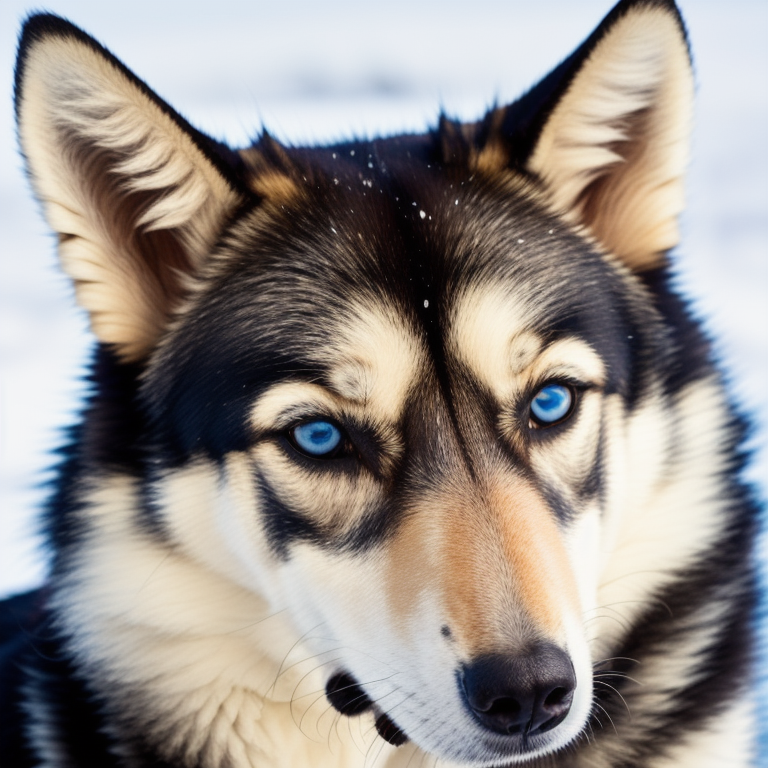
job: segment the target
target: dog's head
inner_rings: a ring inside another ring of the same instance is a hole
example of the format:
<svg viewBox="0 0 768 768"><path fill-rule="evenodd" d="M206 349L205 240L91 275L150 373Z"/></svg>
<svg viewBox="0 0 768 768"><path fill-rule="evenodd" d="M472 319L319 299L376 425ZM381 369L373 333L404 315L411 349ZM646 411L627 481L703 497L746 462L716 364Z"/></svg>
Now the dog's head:
<svg viewBox="0 0 768 768"><path fill-rule="evenodd" d="M682 23L668 2L622 2L582 47L519 101L469 125L443 118L433 133L309 149L283 147L268 136L239 154L199 134L91 39L55 17L35 17L25 29L17 90L20 137L37 194L60 241L61 258L101 345L135 384L130 468L141 467L146 503L140 514L187 557L261 595L288 617L322 663L330 702L347 716L373 711L380 734L394 744L409 739L435 755L477 766L528 759L563 747L583 732L592 708L592 663L585 617L595 603L602 552L611 535L611 521L629 502L620 464L628 413L655 387L648 363L662 364L667 351L658 316L643 280L676 242L689 125L691 74ZM119 468L122 453L115 448L107 464Z"/></svg>

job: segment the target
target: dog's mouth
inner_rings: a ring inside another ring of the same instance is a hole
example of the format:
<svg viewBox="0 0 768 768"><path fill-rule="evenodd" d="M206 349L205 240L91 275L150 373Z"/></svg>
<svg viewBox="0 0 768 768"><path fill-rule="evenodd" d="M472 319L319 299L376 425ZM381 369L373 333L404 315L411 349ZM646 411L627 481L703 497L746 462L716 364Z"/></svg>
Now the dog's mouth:
<svg viewBox="0 0 768 768"><path fill-rule="evenodd" d="M572 726L551 736L567 719L576 700L576 674L569 654L552 644L542 643L527 652L514 655L494 654L480 656L456 669L456 685L466 714L472 718L468 725L464 717L465 728L473 734L472 745L448 730L435 742L420 747L440 752L453 759L487 762L490 754L500 761L522 762L537 754L544 754L562 746L574 736ZM339 713L348 717L357 717L369 712L373 714L378 735L393 746L401 746L411 739L406 733L348 671L340 669L330 676L325 687L326 699Z"/></svg>
<svg viewBox="0 0 768 768"><path fill-rule="evenodd" d="M386 714L380 711L353 677L345 672L338 672L330 677L326 685L326 696L331 705L340 713L349 717L359 716L372 709L376 715L375 726L379 735L386 741L395 746L401 746L407 742L408 738L404 731Z"/></svg>

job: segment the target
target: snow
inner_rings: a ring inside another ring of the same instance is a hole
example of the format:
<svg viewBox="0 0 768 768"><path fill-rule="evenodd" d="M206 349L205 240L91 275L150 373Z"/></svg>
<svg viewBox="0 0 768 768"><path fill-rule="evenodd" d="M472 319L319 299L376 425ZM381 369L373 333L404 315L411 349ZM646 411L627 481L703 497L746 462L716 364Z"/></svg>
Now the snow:
<svg viewBox="0 0 768 768"><path fill-rule="evenodd" d="M276 138L294 143L324 141L405 130L419 131L435 122L440 108L459 118L476 119L492 101L509 102L581 42L612 4L611 0L540 0L536 3L451 0L364 2L345 0L267 2L179 0L47 0L46 9L66 16L97 37L199 128L238 145L249 141L264 123ZM733 393L757 425L751 442L755 453L749 472L765 499L768 486L766 352L768 262L768 4L763 0L682 0L697 70L698 104L688 210L682 222L685 241L677 253L680 281L717 341L717 351L730 373ZM15 36L23 17L35 3L6 0L0 5L0 68L4 108L0 114L0 361L0 595L38 583L43 573L34 532L34 516L62 426L71 423L84 388L81 382L90 344L82 314L73 307L71 291L55 265L54 244L32 200L15 143L11 102Z"/></svg>

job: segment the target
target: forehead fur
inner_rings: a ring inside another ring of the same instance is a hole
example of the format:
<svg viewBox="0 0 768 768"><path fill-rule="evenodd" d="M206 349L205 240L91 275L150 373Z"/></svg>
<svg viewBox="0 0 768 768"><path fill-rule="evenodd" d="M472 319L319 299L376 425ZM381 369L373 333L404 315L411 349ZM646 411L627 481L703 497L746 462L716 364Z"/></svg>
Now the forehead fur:
<svg viewBox="0 0 768 768"><path fill-rule="evenodd" d="M399 139L310 150L285 150L285 164L301 191L277 205L257 206L242 215L221 238L209 277L189 304L149 370L155 405L174 412L182 444L199 446L215 453L244 447L250 438L246 426L254 399L270 385L286 380L318 383L354 400L373 396L382 415L397 415L426 365L446 386L453 363L449 328L456 325L457 307L473 303L467 299L479 285L505 300L504 313L475 312L474 330L463 309L464 336L479 338L530 331L544 344L554 334L589 335L594 348L621 380L626 380L626 348L614 340L630 320L613 306L615 289L628 290L620 273L584 240L542 209L529 185L511 173L506 180L471 172L465 165L439 165L429 138L412 139L411 156L404 165ZM518 348L518 354L535 354L534 349ZM574 286L588 284L588 292Z"/></svg>

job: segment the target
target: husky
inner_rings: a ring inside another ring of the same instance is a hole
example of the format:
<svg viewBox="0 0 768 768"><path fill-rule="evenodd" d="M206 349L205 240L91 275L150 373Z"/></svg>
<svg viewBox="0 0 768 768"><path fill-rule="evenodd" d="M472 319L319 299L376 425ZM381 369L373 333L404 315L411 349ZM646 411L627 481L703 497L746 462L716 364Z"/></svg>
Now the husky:
<svg viewBox="0 0 768 768"><path fill-rule="evenodd" d="M757 507L742 479L744 423L731 405L705 336L672 286L668 253L676 246L691 125L693 78L685 27L672 0L622 0L581 46L517 101L466 124L444 115L428 133L307 147L284 146L265 131L253 145L237 151L197 131L96 41L61 17L34 14L21 34L15 88L18 134L34 192L57 239L60 259L96 338L89 398L65 449L43 522L51 555L46 585L3 603L0 703L2 765L53 768L401 768L423 766L570 768L744 768L756 762L755 641Z"/></svg>

